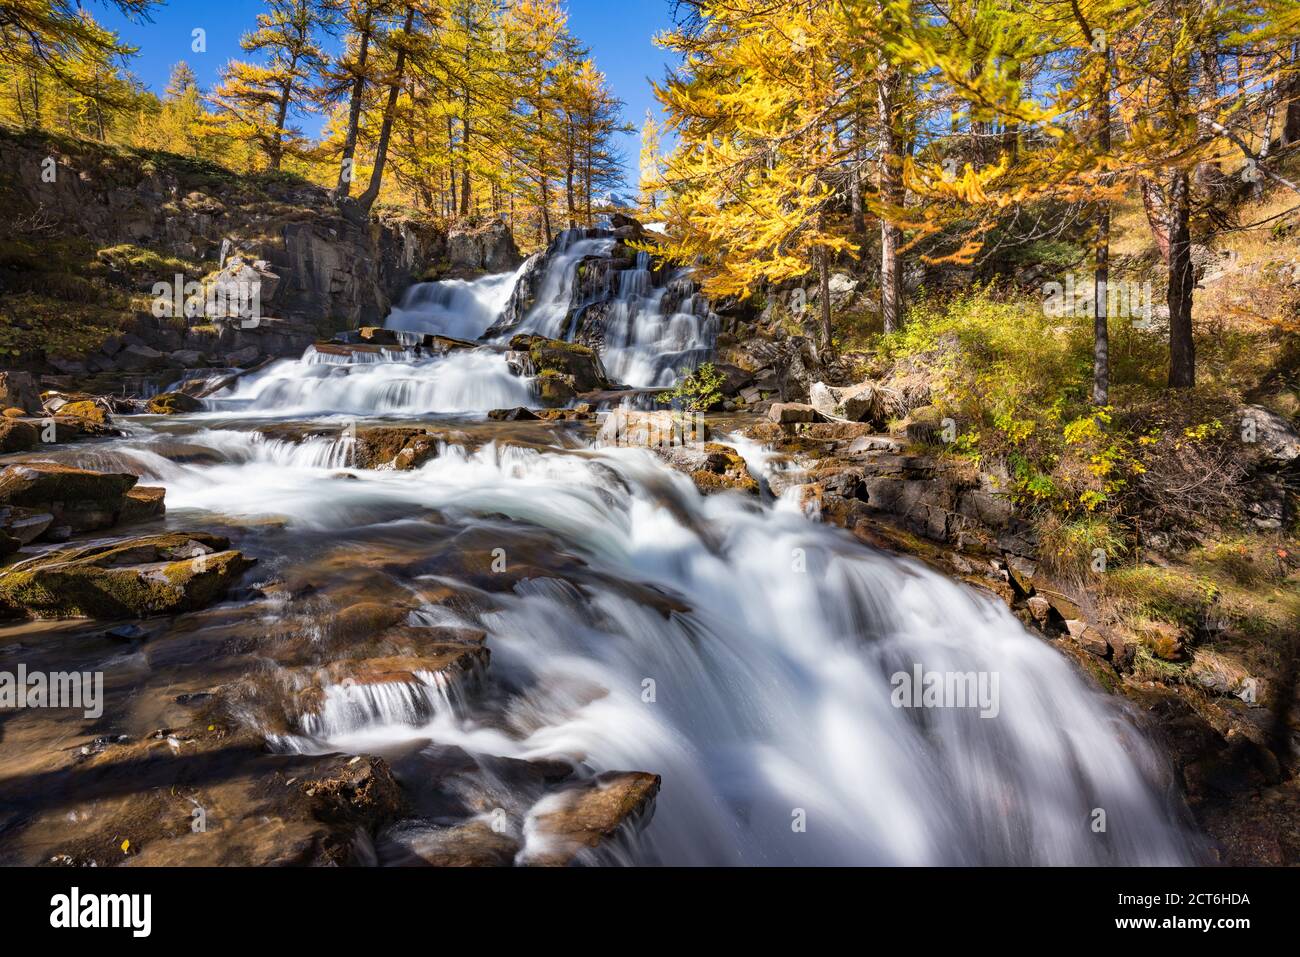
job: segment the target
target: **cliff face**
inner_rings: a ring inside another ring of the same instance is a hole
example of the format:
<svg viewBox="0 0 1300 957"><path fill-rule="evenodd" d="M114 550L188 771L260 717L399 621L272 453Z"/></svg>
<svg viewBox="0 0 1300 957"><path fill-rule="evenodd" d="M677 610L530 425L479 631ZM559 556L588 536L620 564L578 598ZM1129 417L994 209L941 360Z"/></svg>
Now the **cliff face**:
<svg viewBox="0 0 1300 957"><path fill-rule="evenodd" d="M439 224L387 210L368 217L352 202L334 203L323 188L285 175L243 175L173 154L123 152L85 141L0 131L0 199L9 219L9 239L0 246L0 324L9 326L8 338L0 334L0 361L40 372L77 376L151 372L218 365L245 365L266 356L295 355L323 332L380 323L406 287L422 278L513 267L519 261L513 240L503 225L448 231ZM157 283L222 282L235 270L255 266L261 280L260 321L255 325L158 315L151 307ZM120 360L122 341L134 349L126 366Z"/></svg>

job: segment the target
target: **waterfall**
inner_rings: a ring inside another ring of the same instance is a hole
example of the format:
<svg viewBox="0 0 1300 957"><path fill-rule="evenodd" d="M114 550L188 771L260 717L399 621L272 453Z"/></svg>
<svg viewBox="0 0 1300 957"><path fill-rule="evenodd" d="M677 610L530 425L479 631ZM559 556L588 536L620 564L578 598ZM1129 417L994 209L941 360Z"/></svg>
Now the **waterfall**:
<svg viewBox="0 0 1300 957"><path fill-rule="evenodd" d="M489 444L473 452L454 446L413 473L362 473L342 484L305 459L273 467L254 461L228 465L217 482L172 477L178 506L247 517L272 515L333 541L392 526L393 516L433 509L457 527L475 528L490 515L505 556L519 554L511 529L541 530L561 553L582 558L572 571L535 574L500 594L472 622L488 634L490 705L450 699L432 678L404 688L335 688L294 748L357 751L428 741L495 758L568 761L595 770L648 769L664 777L653 820L633 853L636 861L682 864L1166 864L1189 860L1194 850L1177 825L1161 764L1125 715L997 602L910 561L866 549L841 530L808 521L791 502L762 509L735 495L705 496L642 449L590 448L579 455ZM937 674L995 676L995 708L898 706L894 682L919 670ZM473 595L476 585L453 574L411 582L415 595L447 585ZM1106 830L1093 831L1096 809L1106 813ZM431 603L421 621L447 611Z"/></svg>
<svg viewBox="0 0 1300 957"><path fill-rule="evenodd" d="M415 284L408 289L384 324L389 329L422 333L433 333L464 339L477 339L501 313L518 280L520 269L512 273L490 275L471 281L455 279Z"/></svg>
<svg viewBox="0 0 1300 957"><path fill-rule="evenodd" d="M445 592L486 599L456 606L457 626L482 631L492 660L470 694L434 672L397 683L328 685L317 709L274 745L303 752L458 748L482 762L543 761L569 764L583 774L640 769L663 776L651 824L616 859L638 864L1176 864L1200 853L1182 827L1167 769L1120 706L1089 686L1067 658L1030 633L998 602L908 560L866 548L846 533L808 519L792 495L769 505L726 493L707 497L648 451L582 442L565 449L486 443L474 450L454 444L411 472L352 470L346 427L355 415L462 415L532 402L531 380L512 374L501 345L519 331L597 342L611 375L634 385L666 385L710 354L719 322L683 272L663 275L644 253L613 263L613 238L573 234L560 237L535 272L416 286L388 319L396 345L313 349L241 379L198 415L142 426L120 442L86 453L115 457L167 488L168 518L220 515L241 526L249 543L307 566L313 583L328 586L333 571L309 564L324 549L352 546L400 579L401 600L419 626L446 624ZM495 341L433 355L416 334L484 334L521 283L536 291L525 314ZM507 565L531 570L492 590L455 561L485 539ZM319 425L296 441L238 426L270 416L309 416ZM553 793L529 793L518 825L526 840L537 817L561 800ZM733 437L755 476L783 467L767 449ZM968 688L969 698L928 700L920 689L932 676L939 691Z"/></svg>
<svg viewBox="0 0 1300 957"><path fill-rule="evenodd" d="M710 312L707 301L697 295L689 295L669 313L665 312L667 286L653 288L649 252L640 251L636 254L635 267L618 273L619 287L606 319L603 359L606 370L612 378L636 386L671 386L683 374L691 372L712 353L719 326L717 317ZM675 281L685 280L688 271L680 270L671 278Z"/></svg>

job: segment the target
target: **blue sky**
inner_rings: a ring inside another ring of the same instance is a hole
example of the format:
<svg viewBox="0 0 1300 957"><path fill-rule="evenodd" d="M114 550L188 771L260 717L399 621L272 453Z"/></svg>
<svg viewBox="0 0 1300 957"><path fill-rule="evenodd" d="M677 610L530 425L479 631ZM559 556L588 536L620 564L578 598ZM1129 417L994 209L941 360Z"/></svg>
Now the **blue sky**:
<svg viewBox="0 0 1300 957"><path fill-rule="evenodd" d="M261 0L171 0L154 8L149 23L131 23L113 10L92 3L91 7L100 21L120 34L124 41L140 49L127 67L154 92L162 93L174 62L183 59L193 68L205 90L216 84L221 65L242 54L238 46L240 36L253 27L256 15L265 7ZM614 91L625 103L624 116L638 131L624 138L623 152L630 183L635 184L639 145L639 131L647 108L658 110L647 77L659 78L671 56L651 43L653 35L671 27L671 0L566 0L571 32L591 48L598 67L605 72ZM206 53L192 51L192 30L202 28L206 34ZM320 121L306 118L300 121L305 130L317 133Z"/></svg>

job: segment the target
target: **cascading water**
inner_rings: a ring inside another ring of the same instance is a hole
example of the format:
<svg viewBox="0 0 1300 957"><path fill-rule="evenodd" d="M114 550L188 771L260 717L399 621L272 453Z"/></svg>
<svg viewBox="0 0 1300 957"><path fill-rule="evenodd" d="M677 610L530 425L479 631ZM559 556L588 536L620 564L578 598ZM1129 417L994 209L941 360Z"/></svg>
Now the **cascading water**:
<svg viewBox="0 0 1300 957"><path fill-rule="evenodd" d="M125 468L166 486L169 522L227 520L284 572L302 564L323 585L339 566L311 564L326 547L345 549L344 567L376 565L398 579L410 628L461 628L481 632L492 659L470 694L434 671L395 685L328 684L317 709L267 737L279 747L304 752L463 753L485 771L501 762L562 762L581 775L643 769L663 776L651 823L611 861L680 864L1173 864L1198 853L1180 826L1163 768L1128 717L1085 683L1065 658L1031 635L1002 606L915 563L868 549L841 531L810 521L792 499L764 504L732 494L703 497L689 479L640 449L447 445L415 471L352 470L346 416L376 414L417 417L529 404L530 387L491 345L435 356L415 352L416 333L482 334L501 308L511 279L499 277L412 289L390 319L401 345L352 351L313 350L250 376L194 417L170 417L82 455L84 464ZM666 384L707 355L718 323L701 300L682 295L667 316L648 259L638 256L630 268L610 270L603 357L613 377L636 384ZM559 241L519 331L573 336L580 265L614 245L608 237ZM997 692L983 707L912 707L894 695L897 676L919 673L978 678ZM535 569L494 592L455 561L474 544ZM539 853L538 819L567 798L560 792L527 792L519 811L520 862ZM287 441L240 426L270 416L313 418L313 432ZM441 825L413 819L395 828L393 842L413 844ZM735 438L755 476L775 467L761 446ZM1093 831L1097 808L1107 812L1106 830ZM444 605L448 592L468 600ZM407 787L432 786L417 775Z"/></svg>
<svg viewBox="0 0 1300 957"><path fill-rule="evenodd" d="M682 375L692 371L712 353L718 330L718 319L708 308L707 300L692 292L668 315L663 308L669 286L653 288L649 252L640 251L636 254L635 267L618 273L619 289L610 307L605 327L603 361L608 372L615 379L636 386L670 386ZM679 270L672 278L679 281L686 277L687 270Z"/></svg>
<svg viewBox="0 0 1300 957"><path fill-rule="evenodd" d="M385 326L390 329L418 333L433 333L464 339L477 339L502 312L520 274L516 272L491 275L472 281L454 279L416 284L409 288L386 321Z"/></svg>
<svg viewBox="0 0 1300 957"><path fill-rule="evenodd" d="M1064 658L1027 633L1003 607L914 563L868 550L842 532L808 521L792 502L764 508L730 495L705 497L643 450L614 448L575 453L487 445L473 452L453 446L415 473L364 472L340 484L324 447L291 459L264 440L218 429L191 440L221 450L224 466L153 465L177 507L250 519L274 516L333 539L396 527L393 516L433 509L456 527L474 528L486 515L549 536L557 553L580 556L582 572L527 578L483 613L461 617L432 602L416 613L432 623L481 627L493 654L487 680L507 699L487 709L470 698L453 701L436 681L382 692L330 688L325 709L283 744L302 750L371 751L432 743L495 759L565 760L597 771L646 767L664 777L653 821L631 853L633 861L685 864L1172 864L1192 854L1161 791L1160 763L1126 719L1078 677ZM928 672L998 675L995 709L896 707L891 678L919 667ZM473 594L473 582L436 574L410 581L414 597L446 587ZM1110 826L1099 835L1091 827L1094 808L1105 808ZM497 525L506 557L515 547L507 526ZM791 829L796 813L808 822L805 832Z"/></svg>

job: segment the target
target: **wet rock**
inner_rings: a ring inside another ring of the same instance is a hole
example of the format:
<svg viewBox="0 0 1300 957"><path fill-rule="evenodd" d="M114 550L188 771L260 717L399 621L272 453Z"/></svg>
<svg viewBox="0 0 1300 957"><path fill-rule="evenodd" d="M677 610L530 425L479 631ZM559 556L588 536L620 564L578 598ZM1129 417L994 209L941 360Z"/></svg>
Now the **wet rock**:
<svg viewBox="0 0 1300 957"><path fill-rule="evenodd" d="M50 527L54 520L54 516L48 512L16 506L2 506L0 510L0 528L20 544L26 545L40 537Z"/></svg>
<svg viewBox="0 0 1300 957"><path fill-rule="evenodd" d="M1026 604L1034 620L1041 626L1046 625L1049 619L1051 607L1047 599L1041 596L1036 595L1028 598Z"/></svg>
<svg viewBox="0 0 1300 957"><path fill-rule="evenodd" d="M161 393L148 401L147 408L150 413L164 415L189 413L199 411L203 408L203 404L200 400L180 391Z"/></svg>
<svg viewBox="0 0 1300 957"><path fill-rule="evenodd" d="M227 539L200 533L192 534L170 533L50 552L15 564L0 571L0 613L8 617L59 618L72 617L123 618L176 613L199 608L219 599L253 562L230 548Z"/></svg>
<svg viewBox="0 0 1300 957"><path fill-rule="evenodd" d="M542 799L533 809L526 826L527 844L524 863L536 866L564 866L582 862L592 851L613 840L623 830L635 831L645 826L653 815L653 804L661 784L660 776L644 772L613 772L602 773L584 785L555 792Z"/></svg>
<svg viewBox="0 0 1300 957"><path fill-rule="evenodd" d="M356 336L363 342L375 345L400 345L396 331L377 326L364 326L356 331Z"/></svg>
<svg viewBox="0 0 1300 957"><path fill-rule="evenodd" d="M715 443L706 443L702 445L678 446L657 449L658 454L672 467L689 475L700 490L706 494L719 491L736 490L757 495L759 488L758 483L750 476L744 458L731 447Z"/></svg>
<svg viewBox="0 0 1300 957"><path fill-rule="evenodd" d="M116 524L126 524L147 521L160 518L165 514L165 488L161 487L137 486L126 492Z"/></svg>
<svg viewBox="0 0 1300 957"><path fill-rule="evenodd" d="M356 430L355 459L357 468L372 469L392 464L397 456L411 440L430 434L425 429L410 427L393 427L381 426Z"/></svg>
<svg viewBox="0 0 1300 957"><path fill-rule="evenodd" d="M443 440L434 435L415 436L409 440L393 459L393 467L397 470L410 470L417 469L438 456Z"/></svg>
<svg viewBox="0 0 1300 957"><path fill-rule="evenodd" d="M489 411L488 418L495 421L508 421L535 420L539 418L535 413L528 409L523 407L517 407L510 409L497 409Z"/></svg>
<svg viewBox="0 0 1300 957"><path fill-rule="evenodd" d="M0 505L20 506L50 513L56 525L66 525L74 532L104 529L115 524L125 505L125 495L137 482L136 476L124 473L103 473L43 462L36 462L11 466L0 472Z"/></svg>
<svg viewBox="0 0 1300 957"><path fill-rule="evenodd" d="M37 446L39 439L39 433L36 427L30 422L11 417L0 418L0 453L6 453L30 451Z"/></svg>
<svg viewBox="0 0 1300 957"><path fill-rule="evenodd" d="M530 363L540 377L552 372L556 378L563 379L570 388L578 393L607 389L612 386L595 351L588 346L532 335L517 335L510 340L510 350L527 353Z"/></svg>
<svg viewBox="0 0 1300 957"><path fill-rule="evenodd" d="M57 410L60 415L68 417L98 426L107 426L109 422L109 413L101 403L91 400L78 400L62 404Z"/></svg>
<svg viewBox="0 0 1300 957"><path fill-rule="evenodd" d="M421 864L438 867L510 867L521 847L519 840L510 833L494 830L488 820L476 819L451 827L437 827L421 829L417 834L401 835L400 840L405 853L399 864Z"/></svg>

